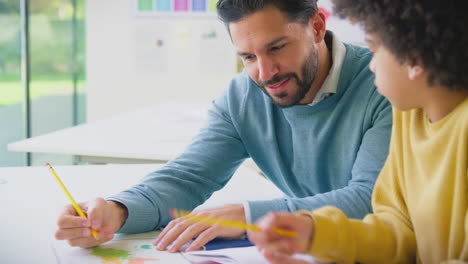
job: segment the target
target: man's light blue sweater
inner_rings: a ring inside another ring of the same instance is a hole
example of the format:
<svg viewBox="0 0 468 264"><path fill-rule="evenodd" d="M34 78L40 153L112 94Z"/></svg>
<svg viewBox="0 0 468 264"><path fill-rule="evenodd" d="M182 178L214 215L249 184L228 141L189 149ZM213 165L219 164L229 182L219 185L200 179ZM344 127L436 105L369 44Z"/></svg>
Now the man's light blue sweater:
<svg viewBox="0 0 468 264"><path fill-rule="evenodd" d="M373 84L374 78L368 68L371 55L367 49L346 45L346 53L336 94L314 105L298 105L287 108L277 107L249 77L245 71L236 77L222 95L213 102L206 125L182 154L161 169L146 176L141 183L110 198L124 204L128 209L128 219L118 232L133 233L153 230L170 222L169 208L194 209L227 183L237 168L246 158L251 157L263 172L286 196L274 200L262 201L247 201L252 218L247 220L253 222L269 211L295 211L299 209L311 210L326 205L337 206L350 217L361 218L371 211L371 195L374 183L387 156L391 127L391 108L387 100L377 93Z"/></svg>

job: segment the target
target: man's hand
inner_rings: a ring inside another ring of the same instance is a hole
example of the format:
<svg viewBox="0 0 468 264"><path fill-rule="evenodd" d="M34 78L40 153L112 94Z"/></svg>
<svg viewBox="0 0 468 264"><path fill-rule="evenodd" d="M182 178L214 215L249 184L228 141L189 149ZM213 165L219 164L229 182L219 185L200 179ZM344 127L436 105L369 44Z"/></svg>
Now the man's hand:
<svg viewBox="0 0 468 264"><path fill-rule="evenodd" d="M87 219L80 217L74 209L72 205L67 205L64 210L60 215L57 222L58 227L55 234L55 238L58 240L67 240L69 245L84 248L89 248L101 244L110 240L114 237L114 233L119 230L125 221L128 213L126 207L118 202L108 201L98 197L97 199L87 202L79 204L85 214L87 215ZM92 236L90 228L94 229L98 234L98 241Z"/></svg>
<svg viewBox="0 0 468 264"><path fill-rule="evenodd" d="M314 234L314 222L313 218L305 215L300 215L289 213L270 213L260 219L256 224L260 227L262 231L248 233L249 238L259 249L266 259L273 263L291 263L283 261L290 258L295 254L302 254L307 252L310 247ZM299 235L295 238L293 238L280 235L274 231L279 228L294 231Z"/></svg>
<svg viewBox="0 0 468 264"><path fill-rule="evenodd" d="M182 246L196 237L196 238L185 251L189 251L198 250L208 242L216 237L239 238L247 231L243 229L225 227L214 224L210 224L199 222L195 222L185 217L180 217L170 222L159 235L153 244L157 247L158 250L167 250L170 252L178 252ZM234 204L202 210L198 210L191 213L193 215L199 215L212 218L221 218L227 220L234 220L246 223L243 204Z"/></svg>

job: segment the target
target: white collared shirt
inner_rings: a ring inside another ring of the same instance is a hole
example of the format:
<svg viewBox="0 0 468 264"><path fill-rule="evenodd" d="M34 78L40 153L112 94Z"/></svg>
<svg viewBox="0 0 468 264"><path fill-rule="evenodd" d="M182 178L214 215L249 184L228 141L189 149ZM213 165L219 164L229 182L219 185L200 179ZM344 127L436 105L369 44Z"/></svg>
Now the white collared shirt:
<svg viewBox="0 0 468 264"><path fill-rule="evenodd" d="M329 73L322 86L317 93L313 101L310 105L313 105L336 93L338 85L341 72L342 65L346 54L346 47L333 32L329 32L332 34L332 45L331 49L332 61L332 65L329 71Z"/></svg>

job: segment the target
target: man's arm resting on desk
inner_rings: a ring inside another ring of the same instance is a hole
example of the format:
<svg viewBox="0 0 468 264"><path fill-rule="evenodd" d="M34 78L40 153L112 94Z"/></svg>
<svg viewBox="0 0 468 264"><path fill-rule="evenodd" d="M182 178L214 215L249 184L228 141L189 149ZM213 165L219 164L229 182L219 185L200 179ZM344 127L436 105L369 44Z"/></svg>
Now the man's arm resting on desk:
<svg viewBox="0 0 468 264"><path fill-rule="evenodd" d="M71 205L67 205L62 213L59 217L57 224L58 226L55 235L56 239L61 240L67 240L69 245L84 248L92 247L103 243L113 239L114 235L124 224L128 216L127 208L121 203L117 201L107 201L101 198L99 198L80 204L80 206L88 217L87 219L80 217ZM98 232L98 239L96 239L92 236L90 228L91 228Z"/></svg>

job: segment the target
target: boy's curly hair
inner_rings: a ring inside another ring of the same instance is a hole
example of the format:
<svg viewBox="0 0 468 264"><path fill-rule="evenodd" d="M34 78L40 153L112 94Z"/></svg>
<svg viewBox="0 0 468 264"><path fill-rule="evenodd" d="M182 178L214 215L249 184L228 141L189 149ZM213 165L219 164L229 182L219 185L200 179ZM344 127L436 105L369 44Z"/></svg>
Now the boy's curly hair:
<svg viewBox="0 0 468 264"><path fill-rule="evenodd" d="M334 11L342 18L348 18L363 25L366 32L377 35L383 45L393 53L400 63L408 62L415 60L422 64L428 74L428 85L438 84L446 87L451 90L457 91L468 90L468 4L468 0L450 0L446 1L434 0L334 0Z"/></svg>

